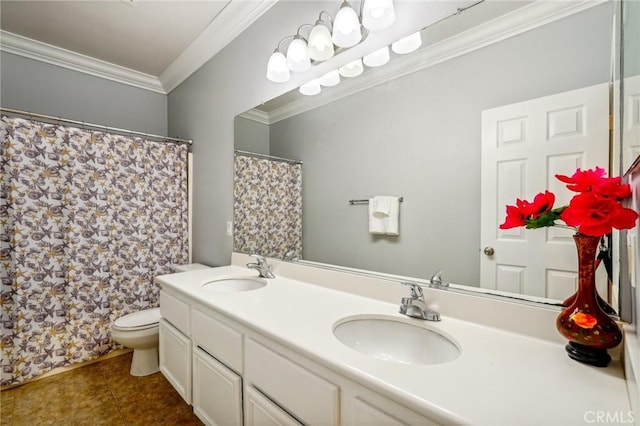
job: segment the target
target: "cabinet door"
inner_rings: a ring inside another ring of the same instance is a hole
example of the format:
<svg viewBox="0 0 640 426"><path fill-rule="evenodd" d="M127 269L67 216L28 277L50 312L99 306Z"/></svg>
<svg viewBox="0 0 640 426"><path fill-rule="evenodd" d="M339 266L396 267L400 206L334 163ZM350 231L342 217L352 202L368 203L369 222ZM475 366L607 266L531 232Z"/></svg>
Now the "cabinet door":
<svg viewBox="0 0 640 426"><path fill-rule="evenodd" d="M206 352L199 348L195 348L193 359L193 406L194 412L206 425L242 425L242 382L241 377L219 362Z"/></svg>
<svg viewBox="0 0 640 426"><path fill-rule="evenodd" d="M187 403L191 403L191 365L192 351L190 339L185 336L168 322L161 318L159 325L159 355L160 371L172 385L178 393Z"/></svg>
<svg viewBox="0 0 640 426"><path fill-rule="evenodd" d="M245 399L246 421L245 426L300 426L301 424L277 405L263 395L251 386L245 387Z"/></svg>

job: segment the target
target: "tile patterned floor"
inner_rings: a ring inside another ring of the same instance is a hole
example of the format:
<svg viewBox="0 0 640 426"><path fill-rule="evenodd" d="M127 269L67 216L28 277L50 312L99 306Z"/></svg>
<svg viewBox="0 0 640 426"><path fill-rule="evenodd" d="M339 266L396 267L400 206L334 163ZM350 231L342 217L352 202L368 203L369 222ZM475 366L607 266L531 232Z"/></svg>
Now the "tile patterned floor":
<svg viewBox="0 0 640 426"><path fill-rule="evenodd" d="M104 425L203 425L192 412L192 407L185 403L160 372L143 378L131 376L129 372L132 353L128 353L93 364L62 373L15 388L0 392L0 417L2 426L43 425L85 426Z"/></svg>

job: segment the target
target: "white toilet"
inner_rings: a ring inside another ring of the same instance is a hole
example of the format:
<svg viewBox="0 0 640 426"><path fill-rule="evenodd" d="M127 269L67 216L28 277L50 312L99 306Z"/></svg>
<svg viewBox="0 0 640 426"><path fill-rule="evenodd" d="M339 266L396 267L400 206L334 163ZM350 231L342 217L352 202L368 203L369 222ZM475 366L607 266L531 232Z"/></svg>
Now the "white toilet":
<svg viewBox="0 0 640 426"><path fill-rule="evenodd" d="M159 360L158 356L160 308L152 308L136 312L130 313L119 318L115 321L112 327L111 334L112 340L121 345L134 349L131 367L130 374L134 376L144 376L159 372ZM175 266L175 272L184 272L199 269L208 268L207 266L199 264L187 264Z"/></svg>
<svg viewBox="0 0 640 426"><path fill-rule="evenodd" d="M127 314L117 319L112 326L112 339L116 342L126 347L134 349L131 367L130 374L134 376L144 376L159 372L158 352L159 340L159 330L160 308L153 308Z"/></svg>

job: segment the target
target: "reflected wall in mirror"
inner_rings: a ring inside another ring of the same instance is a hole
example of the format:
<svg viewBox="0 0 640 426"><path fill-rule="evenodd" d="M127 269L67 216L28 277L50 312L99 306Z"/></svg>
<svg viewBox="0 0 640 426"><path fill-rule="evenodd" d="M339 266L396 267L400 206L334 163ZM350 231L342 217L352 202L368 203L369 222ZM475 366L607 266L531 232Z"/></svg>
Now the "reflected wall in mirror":
<svg viewBox="0 0 640 426"><path fill-rule="evenodd" d="M292 108L276 100L279 111L259 110L236 118L236 149L249 150L303 161L303 258L311 261L424 279L442 267L445 279L456 284L561 300L570 294L575 283L575 270L556 270L562 279L562 291L550 284L548 272L543 273L532 287L518 270L524 265L504 265L502 278L506 286L481 281L481 262L486 241L481 238L482 172L495 172L497 164L483 165L482 111L596 86L604 87L605 98L598 107L602 116L584 116L587 108L571 101L562 121L556 121L554 144L570 141L595 119L602 131L599 154L569 150L553 170L571 175L577 167L609 166L608 113L608 85L612 60L612 16L616 8L610 2L589 4L571 13L549 16L545 24L523 31L496 42L473 44L473 34L482 35L526 17L527 8L540 7L540 2L518 4L519 9L460 36L455 35L459 20L500 2L485 2L458 16L454 16L423 30L425 67L380 84L290 116L283 118L281 112ZM348 204L349 199L366 199L376 195L393 195L405 197L400 209L400 235L396 237L369 234L367 206ZM501 238L497 228L504 218L504 194L521 193L527 199L555 184L547 169L528 184L522 179L492 199L494 237ZM522 232L521 246L531 239L555 239L554 244L573 244L569 235L540 230ZM549 144L549 125L523 125L520 130ZM464 54L453 54L447 60L435 59L446 43L455 43ZM267 117L261 124L246 117ZM537 263L544 255L529 254ZM451 38L432 42L444 34ZM382 71L372 68L371 75ZM285 99L296 98L287 93ZM496 261L491 267L500 269Z"/></svg>

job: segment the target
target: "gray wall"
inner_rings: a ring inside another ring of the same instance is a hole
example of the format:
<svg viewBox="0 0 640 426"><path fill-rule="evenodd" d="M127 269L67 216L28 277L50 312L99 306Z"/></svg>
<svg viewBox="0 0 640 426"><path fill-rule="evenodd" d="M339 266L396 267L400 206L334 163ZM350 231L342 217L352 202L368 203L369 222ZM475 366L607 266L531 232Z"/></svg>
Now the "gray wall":
<svg viewBox="0 0 640 426"><path fill-rule="evenodd" d="M1 51L0 62L0 102L3 107L66 118L91 123L161 135L167 135L167 96L157 93L48 64Z"/></svg>
<svg viewBox="0 0 640 426"><path fill-rule="evenodd" d="M265 154L269 154L270 150L270 130L268 125L244 117L238 116L234 122L234 149L256 153Z"/></svg>
<svg viewBox="0 0 640 426"><path fill-rule="evenodd" d="M213 266L230 264L233 238L226 236L225 222L233 219L233 177L234 117L301 84L303 76L293 76L290 82L283 84L270 83L265 77L267 61L276 44L283 36L296 31L295 23L314 22L321 7L313 2L280 1L231 43L169 94L169 129L172 134L179 134L193 139L194 166L193 261ZM335 1L331 10L336 7Z"/></svg>
<svg viewBox="0 0 640 426"><path fill-rule="evenodd" d="M604 5L524 34L271 125L271 155L303 160L303 243L305 259L424 278L439 268L444 268L446 279L461 284L478 285L480 265L480 120L481 110L608 81L610 66L611 8ZM404 196L401 212L400 237L381 237L368 234L366 205L348 206L348 199L367 198L374 195Z"/></svg>

